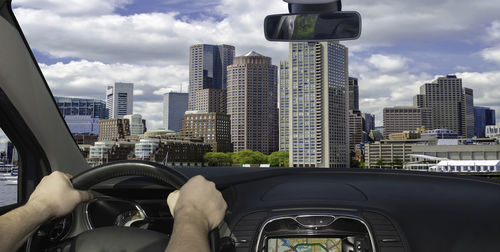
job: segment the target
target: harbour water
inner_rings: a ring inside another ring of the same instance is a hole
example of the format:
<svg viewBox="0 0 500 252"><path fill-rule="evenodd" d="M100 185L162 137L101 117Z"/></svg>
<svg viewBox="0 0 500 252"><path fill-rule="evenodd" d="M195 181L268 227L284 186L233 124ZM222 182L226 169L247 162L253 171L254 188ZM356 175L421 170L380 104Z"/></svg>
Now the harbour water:
<svg viewBox="0 0 500 252"><path fill-rule="evenodd" d="M12 204L17 202L17 185L6 185L6 181L0 181L0 207Z"/></svg>

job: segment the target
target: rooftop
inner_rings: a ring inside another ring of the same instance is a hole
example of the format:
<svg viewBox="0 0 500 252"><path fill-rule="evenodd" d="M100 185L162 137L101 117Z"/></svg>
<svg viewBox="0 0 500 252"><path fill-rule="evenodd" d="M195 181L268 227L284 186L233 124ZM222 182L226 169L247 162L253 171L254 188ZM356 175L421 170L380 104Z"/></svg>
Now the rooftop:
<svg viewBox="0 0 500 252"><path fill-rule="evenodd" d="M248 57L249 56L264 56L254 51L251 51L244 55L244 56Z"/></svg>

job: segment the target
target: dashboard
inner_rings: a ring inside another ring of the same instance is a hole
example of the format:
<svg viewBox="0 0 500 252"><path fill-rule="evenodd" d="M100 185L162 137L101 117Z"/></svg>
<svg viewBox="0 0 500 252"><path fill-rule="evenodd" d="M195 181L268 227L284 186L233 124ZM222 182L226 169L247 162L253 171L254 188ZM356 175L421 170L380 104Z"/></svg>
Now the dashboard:
<svg viewBox="0 0 500 252"><path fill-rule="evenodd" d="M249 251L253 252L274 251L402 252L407 251L496 251L500 245L500 214L500 183L492 180L459 176L428 173L372 170L365 171L333 169L304 169L202 168L191 168L178 170L189 177L201 174L215 182L228 204L228 212L219 229L221 251ZM115 226L153 230L167 235L171 234L173 223L165 198L174 188L157 184L137 177L128 177L99 184L93 190L102 196L81 206L62 221L54 221L45 233L54 241L68 240L88 229Z"/></svg>

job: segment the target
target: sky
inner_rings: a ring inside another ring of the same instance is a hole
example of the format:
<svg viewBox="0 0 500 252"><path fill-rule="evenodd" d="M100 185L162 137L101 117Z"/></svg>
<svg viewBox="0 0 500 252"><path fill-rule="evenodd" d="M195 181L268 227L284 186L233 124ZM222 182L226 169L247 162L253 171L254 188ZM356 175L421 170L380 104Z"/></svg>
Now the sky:
<svg viewBox="0 0 500 252"><path fill-rule="evenodd" d="M187 91L189 46L198 43L235 45L237 57L253 50L273 58L274 65L288 58L288 43L265 41L263 33L263 20L266 15L289 12L287 6L282 0L189 0L13 0L14 11L54 95L104 99L106 87L115 82L131 82L135 84L134 97L134 113L142 114L147 121L149 130L162 127L162 95L169 91ZM463 79L464 86L474 89L474 105L488 106L500 111L500 14L500 5L497 0L465 1L467 0L343 0L343 11L359 11L363 19L362 35L357 41L341 42L349 48L349 75L359 78L360 108L363 112L375 114L378 126L382 125L382 109L386 107L412 104L412 98L418 91L419 86L447 74L454 74Z"/></svg>

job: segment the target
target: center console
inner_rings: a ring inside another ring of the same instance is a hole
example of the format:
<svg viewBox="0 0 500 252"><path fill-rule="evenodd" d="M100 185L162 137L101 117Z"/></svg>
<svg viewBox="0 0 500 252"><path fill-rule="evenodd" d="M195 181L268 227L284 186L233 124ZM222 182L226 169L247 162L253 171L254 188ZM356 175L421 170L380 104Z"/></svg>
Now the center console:
<svg viewBox="0 0 500 252"><path fill-rule="evenodd" d="M374 240L372 235L366 222L358 217L343 215L295 215L291 216L284 216L274 217L266 221L260 229L257 242L256 251L262 252L302 251L366 252L375 252Z"/></svg>

